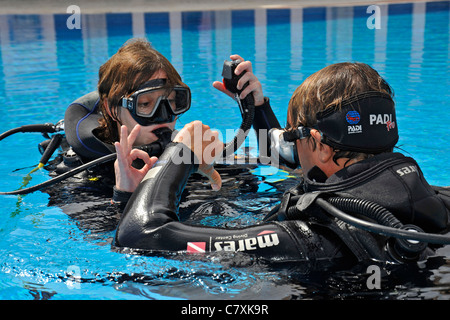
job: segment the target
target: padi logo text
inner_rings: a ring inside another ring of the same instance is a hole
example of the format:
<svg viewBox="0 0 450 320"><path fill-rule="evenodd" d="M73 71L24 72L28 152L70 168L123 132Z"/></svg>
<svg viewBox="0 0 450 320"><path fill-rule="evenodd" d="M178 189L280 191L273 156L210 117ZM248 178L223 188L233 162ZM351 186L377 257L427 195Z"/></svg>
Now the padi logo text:
<svg viewBox="0 0 450 320"><path fill-rule="evenodd" d="M348 128L348 134L362 133L362 125L349 125Z"/></svg>
<svg viewBox="0 0 450 320"><path fill-rule="evenodd" d="M277 246L279 243L279 239L277 233L268 230L260 233L255 237L251 237L243 239L235 240L223 241L215 242L214 245L215 250L220 251L229 251L233 252L244 251L249 251L268 247Z"/></svg>
<svg viewBox="0 0 450 320"><path fill-rule="evenodd" d="M370 113L369 118L370 125L374 125L382 124L393 123L392 114L371 114Z"/></svg>

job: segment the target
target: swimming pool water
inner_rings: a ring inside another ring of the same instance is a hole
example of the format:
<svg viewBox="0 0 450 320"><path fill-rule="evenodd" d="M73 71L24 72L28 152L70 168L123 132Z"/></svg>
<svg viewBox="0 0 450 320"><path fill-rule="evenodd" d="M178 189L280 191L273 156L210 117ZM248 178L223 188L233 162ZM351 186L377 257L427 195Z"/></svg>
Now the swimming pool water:
<svg viewBox="0 0 450 320"><path fill-rule="evenodd" d="M235 52L251 61L281 125L285 123L289 99L296 87L310 74L332 63L347 61L365 62L374 67L395 90L401 150L417 160L430 184L450 186L448 111L450 76L449 1L381 5L381 29L368 29L366 6L157 13L82 14L81 29L67 29L65 14L21 15L0 15L0 85L2 132L25 124L55 122L63 118L68 103L96 88L98 68L131 37L145 37L172 62L192 91L193 108L179 120L178 127L198 118L226 135L226 129L236 129L242 120L237 106L231 99L212 88L212 81L219 80L223 61ZM410 298L425 299L450 299L450 251L446 246L424 266L407 272L411 277L389 279L384 290L373 293L345 273L317 274L287 269L276 270L239 256L205 260L141 256L111 251L110 241L115 230L86 228L69 214L75 204L49 205L49 195L38 192L24 196L1 196L0 243L0 299L219 299L344 298L364 297L386 299ZM207 191L202 201L216 204L220 214L209 216L198 207L200 223L211 225L245 225L258 222L277 201L282 189L291 183L286 172L257 167L247 189L240 189L234 181L228 181L222 194L211 196ZM40 156L36 145L43 140L39 134L18 134L1 141L1 192L19 188L25 175L36 165ZM32 174L31 185L47 180L47 172L41 170ZM255 153L255 136L252 132L246 144ZM96 205L97 198L84 205ZM364 270L353 270L354 274L364 274Z"/></svg>

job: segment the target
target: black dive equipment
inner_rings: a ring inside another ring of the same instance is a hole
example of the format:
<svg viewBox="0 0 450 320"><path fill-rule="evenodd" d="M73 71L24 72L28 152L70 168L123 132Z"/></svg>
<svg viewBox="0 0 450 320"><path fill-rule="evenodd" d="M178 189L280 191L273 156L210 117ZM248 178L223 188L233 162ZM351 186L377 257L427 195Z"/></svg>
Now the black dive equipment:
<svg viewBox="0 0 450 320"><path fill-rule="evenodd" d="M369 200L363 199L344 197L326 195L319 192L308 193L303 195L294 195L287 191L280 204L273 209L263 220L267 222L272 221L294 220L309 217L310 213L306 213L305 209L314 202L320 207L331 215L338 219L356 227L373 233L390 237L386 244L386 249L393 259L400 261L408 261L416 259L426 248L429 243L441 245L446 245L450 244L450 235L427 233L417 226L410 224L403 224L388 210L382 206Z"/></svg>
<svg viewBox="0 0 450 320"><path fill-rule="evenodd" d="M63 121L59 121L56 125L49 123L42 124L26 125L19 127L11 129L7 131L0 135L0 141L9 136L16 133L33 133L38 132L42 133L44 137L49 139L39 144L39 149L42 155L42 156L37 167L30 172L29 174L45 166L53 154L60 145L63 139L63 134L55 134L51 139L48 135L48 133L53 133L58 132L64 130Z"/></svg>
<svg viewBox="0 0 450 320"><path fill-rule="evenodd" d="M0 141L9 136L16 133L29 133L36 132L45 134L46 133L53 133L61 130L58 126L58 124L56 125L50 123L46 123L44 124L40 124L26 125L11 129L5 132L0 135Z"/></svg>
<svg viewBox="0 0 450 320"><path fill-rule="evenodd" d="M53 178L37 185L23 189L20 189L8 192L0 192L0 195L22 195L34 192L62 181L83 171L101 164L107 163L116 160L116 153L110 153L84 164L79 165L76 167ZM173 133L171 129L162 127L153 131L153 132L158 138L158 140L150 144L136 147L147 152L151 156L157 156L161 155L167 144L171 143L172 133ZM41 150L43 153L40 163L32 172L40 168L42 168L58 147L63 139L61 135L56 135L51 138L50 142L45 150ZM70 154L64 156L64 162L68 157L70 160ZM69 148L69 153L72 151ZM75 155L77 154L71 152Z"/></svg>
<svg viewBox="0 0 450 320"><path fill-rule="evenodd" d="M294 140L302 139L308 137L312 128L321 131L321 142L341 151L350 151L373 154L392 150L399 138L396 120L395 105L390 95L375 91L369 91L354 96L343 101L338 105L329 108L317 114L317 124L311 128L301 126L294 129L284 130L275 128L270 130L269 134L271 141L271 146L285 163L293 169L300 165Z"/></svg>
<svg viewBox="0 0 450 320"><path fill-rule="evenodd" d="M238 149L245 139L253 123L255 110L254 99L252 94L248 94L244 99L240 99L239 95L248 85L248 83L243 85L242 89L237 89L237 86L240 79L245 73L245 71L238 75L235 74L235 70L237 66L241 61L237 60L230 61L224 60L222 75L223 77L223 83L226 89L235 95L235 99L239 106L243 120L239 129L233 140L225 144L224 143L223 157L225 158L231 155Z"/></svg>
<svg viewBox="0 0 450 320"><path fill-rule="evenodd" d="M27 188L6 192L0 192L3 195L21 195L30 193L59 182L78 173L95 166L115 160L114 147L103 143L93 132L98 125L98 120L101 116L98 105L99 101L97 92L92 92L80 98L70 105L66 112L65 118L56 125L50 124L27 125L12 129L0 135L0 140L18 132L39 132L49 139L39 145L42 157L38 167L34 171L44 166L61 143L66 139L70 148L63 156L64 162L76 167L40 184ZM122 107L127 108L135 120L142 125L171 122L175 120L175 116L182 114L190 108L191 100L191 95L188 87L181 86L167 87L165 79L154 79L145 83L131 96L122 98ZM240 61L225 61L222 74L228 90L236 94L236 98L243 116L243 121L238 132L232 141L224 144L223 157L235 152L245 139L252 124L254 116L254 104L252 94L242 100L238 97L241 90L236 89L237 83L242 75L238 76L233 73ZM152 131L159 139L148 145L138 147L152 156L160 156L167 145L172 139L172 130L165 127ZM65 130L65 138L60 134L49 137L47 133L53 133ZM82 160L80 163L77 155L81 156Z"/></svg>
<svg viewBox="0 0 450 320"><path fill-rule="evenodd" d="M342 102L341 107L318 114L318 128L322 133L323 142L342 150L377 153L393 147L398 139L398 134L393 101L389 96L376 92L367 92ZM426 233L414 225L403 225L387 210L378 205L362 199L334 197L319 197L319 193L310 193L312 201L336 218L356 227L394 238L389 240L386 249L394 259L402 261L414 259L427 247L427 243L442 244L450 244L450 236L439 234ZM4 195L18 195L27 194L54 184L92 167L115 160L117 155L104 146L101 153L93 149L100 147L98 138L92 137L95 148L87 150L83 133L92 135L92 130L87 132L84 128L94 128L98 118L97 102L93 105L87 107L81 104L77 112L82 112L75 117L67 117L68 122L71 118L82 119L75 123L69 123L72 131L69 135L77 148L75 153L86 148L85 159L94 159L43 183L24 189L0 193ZM241 76L234 75L234 71L240 61L225 61L222 74L225 87L234 94L244 118L239 131L231 142L225 144L223 153L224 157L236 151L244 140L253 122L255 108L252 94L241 100L238 95L243 91L237 89L237 84ZM183 89L184 98L180 98L181 104L172 101L169 94L154 102L152 111L139 110L136 104L140 94L150 92L157 87L158 82L144 84L142 91L122 100L124 105L139 119L158 117L157 112L162 110L167 115L177 115L188 110L190 105L190 92ZM64 120L55 125L49 124L28 125L12 129L0 135L0 140L19 132L41 132L48 140L39 145L42 156L38 168L43 166L64 140L63 134L56 134L51 137L47 134L65 130L67 139L68 128L64 130ZM293 130L287 131L279 130L271 135L272 141L278 141L281 148L280 156L290 159L292 165L298 162L294 140L306 138L309 134L310 128L300 127ZM302 212L296 205L301 196L283 197L281 204L272 210L264 220L269 221L301 218ZM172 131L166 127L153 131L160 138L150 145L139 147L152 155L160 155L171 141ZM373 222L358 218L355 214L371 219ZM346 213L341 210L348 210L351 214ZM370 138L370 144L365 142ZM161 112L160 117L165 117ZM85 96L97 94L92 93Z"/></svg>

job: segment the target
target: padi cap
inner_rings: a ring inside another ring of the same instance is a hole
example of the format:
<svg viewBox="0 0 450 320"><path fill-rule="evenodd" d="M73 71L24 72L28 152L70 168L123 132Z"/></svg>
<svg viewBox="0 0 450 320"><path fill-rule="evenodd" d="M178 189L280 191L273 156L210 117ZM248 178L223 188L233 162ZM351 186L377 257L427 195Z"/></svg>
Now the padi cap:
<svg viewBox="0 0 450 320"><path fill-rule="evenodd" d="M361 152L364 153L378 153L387 151L394 147L399 138L396 122L395 105L390 95L381 92L373 91L362 93L342 101L340 108L330 108L317 114L317 127L322 133L322 142L330 146L340 150Z"/></svg>

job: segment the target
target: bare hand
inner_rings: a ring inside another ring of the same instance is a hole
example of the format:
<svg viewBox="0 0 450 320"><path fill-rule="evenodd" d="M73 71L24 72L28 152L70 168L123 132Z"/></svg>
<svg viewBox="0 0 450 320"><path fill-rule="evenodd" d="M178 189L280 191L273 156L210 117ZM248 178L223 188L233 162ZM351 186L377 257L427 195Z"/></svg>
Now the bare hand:
<svg viewBox="0 0 450 320"><path fill-rule="evenodd" d="M147 152L139 149L133 149L132 147L141 128L140 125L136 125L128 136L128 130L126 126L121 126L120 142L115 142L115 147L117 155L117 158L114 164L116 184L116 189L123 191L133 192L137 187L146 174L157 161L157 157L150 157ZM144 161L145 165L141 169L137 169L132 166L133 161L139 158Z"/></svg>
<svg viewBox="0 0 450 320"><path fill-rule="evenodd" d="M223 148L223 144L218 137L218 132L210 130L209 126L203 124L199 121L194 121L184 126L179 132L173 141L185 144L187 146L193 151L199 162L199 167L198 171L203 175L209 179L213 190L220 190L222 183L220 175L213 167L214 161L222 154Z"/></svg>

